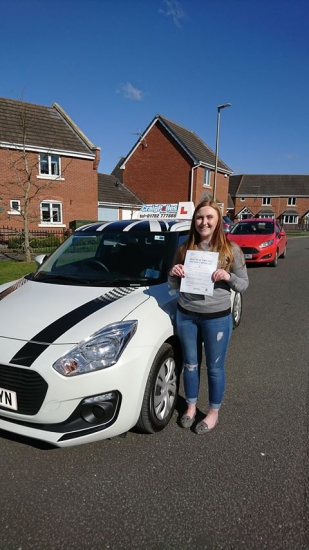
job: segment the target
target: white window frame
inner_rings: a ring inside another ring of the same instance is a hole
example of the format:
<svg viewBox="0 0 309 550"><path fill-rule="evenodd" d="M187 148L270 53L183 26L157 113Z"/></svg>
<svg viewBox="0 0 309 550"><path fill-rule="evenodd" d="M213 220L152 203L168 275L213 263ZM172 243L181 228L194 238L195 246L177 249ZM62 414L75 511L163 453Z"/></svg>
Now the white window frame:
<svg viewBox="0 0 309 550"><path fill-rule="evenodd" d="M211 179L211 173L210 169L206 168L204 168L204 175L203 186L206 187L210 187L211 185L210 181Z"/></svg>
<svg viewBox="0 0 309 550"><path fill-rule="evenodd" d="M8 214L13 215L21 215L21 207L20 200L18 199L14 199L10 200L10 209L8 212ZM18 205L18 208L16 208L12 205L15 203L19 204Z"/></svg>
<svg viewBox="0 0 309 550"><path fill-rule="evenodd" d="M260 215L259 213L259 218L263 219L264 218L271 218L271 219L275 218L275 215L270 213L269 214L261 213Z"/></svg>
<svg viewBox="0 0 309 550"><path fill-rule="evenodd" d="M262 206L267 206L271 205L271 197L263 197L262 200Z"/></svg>
<svg viewBox="0 0 309 550"><path fill-rule="evenodd" d="M43 153L39 155L39 174L36 178L45 179L63 181L65 180L61 176L61 158L59 155ZM43 158L47 158L48 168L48 173L45 173L41 172L41 170ZM53 173L53 166L56 164L58 168L58 174ZM57 160L52 160L55 159Z"/></svg>
<svg viewBox="0 0 309 550"><path fill-rule="evenodd" d="M284 216L283 214L282 222L284 225L293 224L298 224L298 215L290 214L285 214Z"/></svg>
<svg viewBox="0 0 309 550"><path fill-rule="evenodd" d="M253 213L252 212L249 208L245 206L245 208L244 206L240 212L239 211L236 217L237 217L237 220L241 221L241 220L250 218L254 217Z"/></svg>
<svg viewBox="0 0 309 550"><path fill-rule="evenodd" d="M296 197L288 197L287 200L287 206L295 206L296 204Z"/></svg>
<svg viewBox="0 0 309 550"><path fill-rule="evenodd" d="M45 200L40 203L40 216L41 222L38 227L48 227L50 226L65 227L65 224L63 224L62 208L62 204L60 201L52 200ZM43 205L45 205L48 204L49 206L50 221L45 220L43 220ZM59 210L58 211L60 216L60 220L58 221L54 221L52 220L53 214L53 210L54 206L59 206Z"/></svg>

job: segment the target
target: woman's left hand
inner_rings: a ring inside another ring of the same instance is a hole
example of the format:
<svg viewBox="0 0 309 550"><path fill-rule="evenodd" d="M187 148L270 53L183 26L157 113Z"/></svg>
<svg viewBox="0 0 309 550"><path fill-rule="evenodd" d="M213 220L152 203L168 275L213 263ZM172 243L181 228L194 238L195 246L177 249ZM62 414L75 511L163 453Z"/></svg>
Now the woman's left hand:
<svg viewBox="0 0 309 550"><path fill-rule="evenodd" d="M213 282L224 281L229 281L230 279L230 273L223 269L217 269L213 274L212 276Z"/></svg>

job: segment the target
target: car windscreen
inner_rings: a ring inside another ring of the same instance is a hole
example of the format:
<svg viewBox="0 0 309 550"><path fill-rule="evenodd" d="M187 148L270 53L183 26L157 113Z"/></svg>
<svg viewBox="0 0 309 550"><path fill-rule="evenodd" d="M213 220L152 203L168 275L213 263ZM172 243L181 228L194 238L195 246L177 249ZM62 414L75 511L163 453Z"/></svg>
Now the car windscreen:
<svg viewBox="0 0 309 550"><path fill-rule="evenodd" d="M72 236L43 263L33 276L35 280L63 284L113 286L130 286L134 285L141 286L158 284L167 281L167 272L171 264L177 244L177 233L124 232L95 232L77 232Z"/></svg>
<svg viewBox="0 0 309 550"><path fill-rule="evenodd" d="M238 222L231 230L231 234L236 235L249 235L247 234L256 235L274 234L274 222L257 221L259 222Z"/></svg>

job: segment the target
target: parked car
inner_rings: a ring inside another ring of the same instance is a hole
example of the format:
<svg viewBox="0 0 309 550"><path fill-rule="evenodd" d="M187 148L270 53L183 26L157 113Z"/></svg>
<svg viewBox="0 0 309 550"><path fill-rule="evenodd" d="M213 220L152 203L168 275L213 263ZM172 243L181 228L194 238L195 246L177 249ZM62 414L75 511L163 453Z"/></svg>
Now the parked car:
<svg viewBox="0 0 309 550"><path fill-rule="evenodd" d="M234 224L233 223L231 219L227 216L223 216L222 221L223 225L223 229L225 233L229 233Z"/></svg>
<svg viewBox="0 0 309 550"><path fill-rule="evenodd" d="M49 256L36 258L40 266L36 271L13 284L8 283L0 287L0 429L39 439L60 447L90 442L123 434L135 426L142 432L151 433L161 430L167 425L173 413L176 402L181 361L180 345L175 327L176 304L178 292L168 286L167 275L177 248L188 236L190 221L186 202L174 211L163 204L160 212L146 205L142 207L145 219L95 223L80 228ZM231 292L231 303L235 327L240 323L242 308L242 294Z"/></svg>
<svg viewBox="0 0 309 550"><path fill-rule="evenodd" d="M286 258L287 237L285 232L278 220L271 218L251 218L237 222L228 235L228 239L237 243L243 251L246 262L254 262L265 263L273 267L277 266L279 257Z"/></svg>

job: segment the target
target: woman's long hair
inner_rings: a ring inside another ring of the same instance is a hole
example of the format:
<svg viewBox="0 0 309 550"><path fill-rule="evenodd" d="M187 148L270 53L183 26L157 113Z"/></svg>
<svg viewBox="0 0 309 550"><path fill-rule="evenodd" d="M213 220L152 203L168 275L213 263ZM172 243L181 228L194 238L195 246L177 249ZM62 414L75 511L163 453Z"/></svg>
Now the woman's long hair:
<svg viewBox="0 0 309 550"><path fill-rule="evenodd" d="M200 236L195 226L196 215L200 208L208 206L214 208L218 215L218 222L211 239L209 251L215 251L219 253L219 258L218 267L229 270L230 266L233 261L233 251L231 243L227 238L223 230L222 214L217 202L210 199L205 199L196 206L192 219L189 235L187 241L180 246L177 253L178 263L184 263L184 261L187 250L196 250L201 241Z"/></svg>

